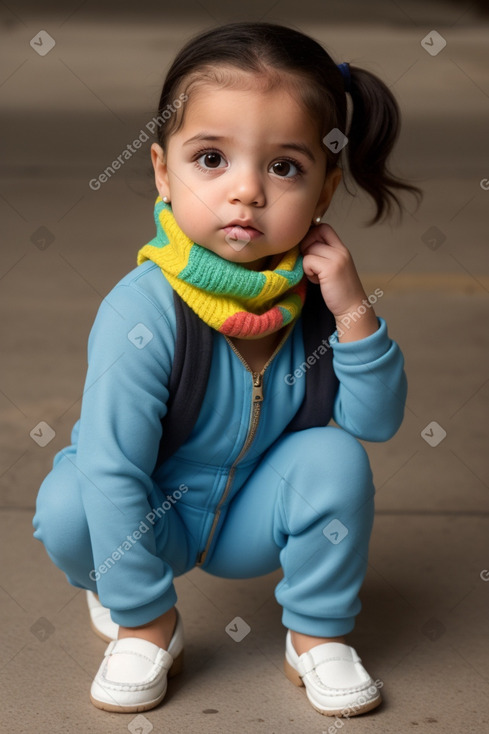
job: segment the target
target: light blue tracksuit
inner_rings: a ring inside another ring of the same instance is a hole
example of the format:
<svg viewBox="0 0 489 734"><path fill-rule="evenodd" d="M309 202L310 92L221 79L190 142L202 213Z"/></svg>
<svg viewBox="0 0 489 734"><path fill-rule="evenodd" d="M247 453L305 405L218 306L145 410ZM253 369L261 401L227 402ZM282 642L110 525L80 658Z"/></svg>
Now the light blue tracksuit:
<svg viewBox="0 0 489 734"><path fill-rule="evenodd" d="M368 545L372 525L374 489L367 454L357 438L373 441L387 441L400 427L407 393L401 350L388 336L385 322L379 318L379 329L367 338L346 344L332 339L334 369L340 382L333 415L338 426L316 427L292 433L283 433L304 398L307 364L299 318L263 373L263 402L252 410L253 374L225 337L213 329L213 351L209 381L197 423L185 444L153 473L161 436L176 335L172 289L157 265L148 260L125 276L102 301L88 341L88 367L79 421L74 424L70 445L54 455L53 468L41 484L33 524L51 559L75 586L96 591L116 623L129 627L144 624L164 613L177 602L173 579L200 564L202 569L219 577L240 578L259 576L281 567L284 575L274 593L283 610L283 625L313 636L337 636L350 632L360 608L358 595L367 567Z"/></svg>

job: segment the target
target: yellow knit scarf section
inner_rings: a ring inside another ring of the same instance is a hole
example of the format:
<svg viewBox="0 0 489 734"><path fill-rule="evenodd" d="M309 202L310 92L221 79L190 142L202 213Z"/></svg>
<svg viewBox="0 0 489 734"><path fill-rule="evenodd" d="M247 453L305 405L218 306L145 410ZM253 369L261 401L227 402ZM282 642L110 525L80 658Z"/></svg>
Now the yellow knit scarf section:
<svg viewBox="0 0 489 734"><path fill-rule="evenodd" d="M259 338L275 332L298 317L304 303L307 281L303 272L299 245L286 252L274 270L254 271L234 262L226 260L210 250L195 243L185 235L176 222L171 207L158 196L155 207L156 237L140 249L137 256L138 266L149 259L158 265L174 290L203 321L221 333L231 336L250 339Z"/></svg>

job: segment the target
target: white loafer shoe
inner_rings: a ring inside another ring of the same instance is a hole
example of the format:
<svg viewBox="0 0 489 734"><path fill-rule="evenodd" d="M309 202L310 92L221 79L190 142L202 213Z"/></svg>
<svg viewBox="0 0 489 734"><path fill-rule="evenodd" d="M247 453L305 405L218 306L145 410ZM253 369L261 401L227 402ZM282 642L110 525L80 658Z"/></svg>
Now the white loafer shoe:
<svg viewBox="0 0 489 734"><path fill-rule="evenodd" d="M111 618L109 609L103 606L93 592L87 590L86 595L87 602L89 609L91 626L94 632L101 638L107 642L117 639L119 627Z"/></svg>
<svg viewBox="0 0 489 734"><path fill-rule="evenodd" d="M382 701L379 688L361 664L361 660L353 648L342 643L328 642L317 646L299 656L293 646L289 630L286 639L285 674L296 686L305 686L307 697L314 708L321 714L346 718L367 712L379 705Z"/></svg>
<svg viewBox="0 0 489 734"><path fill-rule="evenodd" d="M100 709L116 712L134 712L143 711L156 707L163 699L167 690L167 679L181 672L183 664L183 623L177 611L177 624L167 651L150 642L140 638L126 638L112 641L108 646L102 662L91 686L90 697L93 704Z"/></svg>

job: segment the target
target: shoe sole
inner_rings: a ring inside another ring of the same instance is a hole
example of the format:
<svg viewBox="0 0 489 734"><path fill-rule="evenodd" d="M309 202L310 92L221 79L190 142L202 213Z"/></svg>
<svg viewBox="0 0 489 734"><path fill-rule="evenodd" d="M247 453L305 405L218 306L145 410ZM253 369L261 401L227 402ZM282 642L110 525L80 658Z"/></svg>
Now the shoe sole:
<svg viewBox="0 0 489 734"><path fill-rule="evenodd" d="M297 687L305 687L304 682L292 665L284 658L284 669L286 677ZM349 718L368 712L379 706L382 701L382 698L379 693L378 697L366 703L350 713L344 718ZM308 696L307 696L310 703L315 710L322 715L344 717L344 711L350 711L349 707L344 707L338 710L322 709L315 705Z"/></svg>
<svg viewBox="0 0 489 734"><path fill-rule="evenodd" d="M167 690L166 687L162 694L156 699L149 702L125 706L107 703L107 702L97 700L90 695L90 699L93 705L99 709L111 712L115 712L128 713L145 711L153 708L160 704L166 695ZM167 677L172 678L182 672L183 668L183 650L175 659L168 673Z"/></svg>

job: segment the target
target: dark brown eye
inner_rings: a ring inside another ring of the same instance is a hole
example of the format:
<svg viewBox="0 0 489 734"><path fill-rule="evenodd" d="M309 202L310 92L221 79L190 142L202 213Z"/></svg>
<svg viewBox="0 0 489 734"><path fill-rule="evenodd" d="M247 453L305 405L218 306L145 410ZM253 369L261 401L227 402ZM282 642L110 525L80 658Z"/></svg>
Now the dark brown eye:
<svg viewBox="0 0 489 734"><path fill-rule="evenodd" d="M304 167L299 162L287 159L283 159L275 162L271 165L269 170L276 175L283 178L293 179L304 173Z"/></svg>
<svg viewBox="0 0 489 734"><path fill-rule="evenodd" d="M273 172L277 175L282 176L286 176L289 174L291 167L291 163L287 161L278 161L272 165Z"/></svg>
<svg viewBox="0 0 489 734"><path fill-rule="evenodd" d="M210 168L218 168L221 162L221 155L215 152L211 152L203 155L204 162L204 166Z"/></svg>

